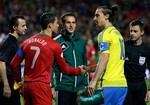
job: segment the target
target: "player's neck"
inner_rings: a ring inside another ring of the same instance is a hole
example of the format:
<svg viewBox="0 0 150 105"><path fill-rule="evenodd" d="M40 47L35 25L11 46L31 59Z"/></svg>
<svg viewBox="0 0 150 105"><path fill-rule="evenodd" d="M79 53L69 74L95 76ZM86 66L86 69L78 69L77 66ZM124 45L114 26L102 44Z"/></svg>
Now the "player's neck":
<svg viewBox="0 0 150 105"><path fill-rule="evenodd" d="M16 38L17 40L19 37L19 36L15 31L11 33L8 34L10 34Z"/></svg>
<svg viewBox="0 0 150 105"><path fill-rule="evenodd" d="M50 37L52 37L52 31L48 30L42 30L40 33L44 34Z"/></svg>
<svg viewBox="0 0 150 105"><path fill-rule="evenodd" d="M142 43L142 39L140 39L136 41L135 40L134 45L141 45Z"/></svg>
<svg viewBox="0 0 150 105"><path fill-rule="evenodd" d="M112 26L112 23L108 22L105 24L105 29L108 27Z"/></svg>

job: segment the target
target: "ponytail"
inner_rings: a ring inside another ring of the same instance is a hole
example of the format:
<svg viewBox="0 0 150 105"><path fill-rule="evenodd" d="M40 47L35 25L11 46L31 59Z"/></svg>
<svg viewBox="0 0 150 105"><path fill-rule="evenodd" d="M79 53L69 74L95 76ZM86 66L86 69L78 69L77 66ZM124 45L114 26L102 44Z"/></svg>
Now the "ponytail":
<svg viewBox="0 0 150 105"><path fill-rule="evenodd" d="M110 21L114 24L118 15L119 11L119 9L118 5L113 5L111 8L112 14L110 16Z"/></svg>
<svg viewBox="0 0 150 105"><path fill-rule="evenodd" d="M114 14L118 14L119 10L119 7L117 5L113 5L111 8L112 13Z"/></svg>

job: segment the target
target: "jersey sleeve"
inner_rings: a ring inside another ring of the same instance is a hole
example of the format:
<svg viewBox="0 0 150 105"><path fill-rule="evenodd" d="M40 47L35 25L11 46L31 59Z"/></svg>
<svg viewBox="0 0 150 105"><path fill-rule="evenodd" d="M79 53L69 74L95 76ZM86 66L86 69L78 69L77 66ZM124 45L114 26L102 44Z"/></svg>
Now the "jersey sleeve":
<svg viewBox="0 0 150 105"><path fill-rule="evenodd" d="M17 52L12 61L11 62L11 66L12 74L14 79L17 83L21 81L21 63L23 60L23 50L20 48Z"/></svg>
<svg viewBox="0 0 150 105"><path fill-rule="evenodd" d="M65 61L63 57L63 53L60 45L58 44L57 44L54 50L54 57L57 64L59 68L63 74L72 75L74 76L82 74L81 73L81 69L79 68L73 68L68 66Z"/></svg>
<svg viewBox="0 0 150 105"><path fill-rule="evenodd" d="M13 49L11 49L11 45L10 45L6 43L4 43L1 47L0 56L0 60L6 62L8 59Z"/></svg>
<svg viewBox="0 0 150 105"><path fill-rule="evenodd" d="M150 46L149 49L149 53L147 59L147 67L149 70L150 72Z"/></svg>
<svg viewBox="0 0 150 105"><path fill-rule="evenodd" d="M110 53L110 47L111 39L111 35L109 33L105 32L104 33L100 33L98 36L98 40L99 44L98 47L99 45L99 52L102 53Z"/></svg>

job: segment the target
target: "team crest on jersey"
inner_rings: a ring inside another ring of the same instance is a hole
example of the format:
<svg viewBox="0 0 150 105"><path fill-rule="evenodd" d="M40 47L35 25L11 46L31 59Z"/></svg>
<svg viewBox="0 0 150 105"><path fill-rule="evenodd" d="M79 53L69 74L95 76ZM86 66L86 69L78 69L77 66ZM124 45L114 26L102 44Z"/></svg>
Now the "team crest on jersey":
<svg viewBox="0 0 150 105"><path fill-rule="evenodd" d="M64 51L69 47L67 43L63 42L62 41L61 46L63 51Z"/></svg>
<svg viewBox="0 0 150 105"><path fill-rule="evenodd" d="M145 63L146 59L146 57L144 57L140 56L139 59L139 64L142 65Z"/></svg>

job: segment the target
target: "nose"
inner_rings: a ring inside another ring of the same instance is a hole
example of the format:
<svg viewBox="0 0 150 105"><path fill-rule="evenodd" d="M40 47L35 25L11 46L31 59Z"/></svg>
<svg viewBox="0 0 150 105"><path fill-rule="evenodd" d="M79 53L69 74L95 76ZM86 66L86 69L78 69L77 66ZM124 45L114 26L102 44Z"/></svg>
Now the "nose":
<svg viewBox="0 0 150 105"><path fill-rule="evenodd" d="M134 32L130 32L130 37L134 36Z"/></svg>
<svg viewBox="0 0 150 105"><path fill-rule="evenodd" d="M27 26L25 26L25 31L27 28Z"/></svg>
<svg viewBox="0 0 150 105"><path fill-rule="evenodd" d="M70 23L71 28L72 27L74 23Z"/></svg>
<svg viewBox="0 0 150 105"><path fill-rule="evenodd" d="M93 19L95 22L96 18L96 17L94 17Z"/></svg>
<svg viewBox="0 0 150 105"><path fill-rule="evenodd" d="M133 30L132 32L131 30L130 35L133 36L134 34Z"/></svg>

